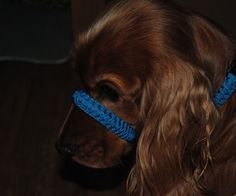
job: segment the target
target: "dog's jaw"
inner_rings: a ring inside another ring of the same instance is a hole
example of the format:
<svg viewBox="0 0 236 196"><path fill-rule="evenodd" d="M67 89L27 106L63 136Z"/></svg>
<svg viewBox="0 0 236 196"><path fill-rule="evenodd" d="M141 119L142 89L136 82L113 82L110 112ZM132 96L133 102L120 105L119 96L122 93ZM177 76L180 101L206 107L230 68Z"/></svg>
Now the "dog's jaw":
<svg viewBox="0 0 236 196"><path fill-rule="evenodd" d="M72 157L73 160L80 164L93 168L107 168L116 166L120 164L122 164L122 158L129 153L131 149L131 145L124 141L119 139L116 135L107 131L107 132L104 133L104 137L102 140L104 141L98 140L88 141L86 137L86 140L89 142L81 143L78 147L78 152L73 156Z"/></svg>

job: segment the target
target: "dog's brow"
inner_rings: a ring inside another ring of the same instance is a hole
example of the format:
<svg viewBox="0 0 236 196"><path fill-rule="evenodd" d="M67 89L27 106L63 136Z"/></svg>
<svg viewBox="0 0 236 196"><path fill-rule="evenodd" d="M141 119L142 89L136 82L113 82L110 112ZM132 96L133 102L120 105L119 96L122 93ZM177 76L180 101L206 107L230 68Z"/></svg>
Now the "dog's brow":
<svg viewBox="0 0 236 196"><path fill-rule="evenodd" d="M115 74L107 73L108 74L104 74L99 77L99 80L105 80L113 82L115 85L123 89L126 88L127 88L128 84L127 85L124 81L126 80L120 76Z"/></svg>
<svg viewBox="0 0 236 196"><path fill-rule="evenodd" d="M140 80L136 77L129 77L128 79L117 74L109 73L105 73L107 74L103 74L97 78L100 78L97 80L101 81L104 80L109 81L114 84L117 88L121 90L122 93L127 94L131 94L135 93L139 90L141 85Z"/></svg>

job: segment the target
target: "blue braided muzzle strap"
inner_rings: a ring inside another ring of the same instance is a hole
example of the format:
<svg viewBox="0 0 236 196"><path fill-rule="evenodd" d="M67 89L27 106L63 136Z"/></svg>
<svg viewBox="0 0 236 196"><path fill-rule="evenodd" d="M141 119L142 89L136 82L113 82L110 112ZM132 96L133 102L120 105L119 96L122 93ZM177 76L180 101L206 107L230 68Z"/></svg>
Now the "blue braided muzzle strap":
<svg viewBox="0 0 236 196"><path fill-rule="evenodd" d="M223 84L215 95L214 98L214 103L217 108L219 108L224 105L224 104L233 94L236 90L236 74L233 72L228 72L228 73L225 79Z"/></svg>
<svg viewBox="0 0 236 196"><path fill-rule="evenodd" d="M97 121L102 125L122 139L127 141L130 142L134 140L135 138L135 129L129 124L115 114L111 111L102 105L90 96L84 91L80 90L78 90L74 92L73 97L74 102L76 106L77 106L83 111Z"/></svg>

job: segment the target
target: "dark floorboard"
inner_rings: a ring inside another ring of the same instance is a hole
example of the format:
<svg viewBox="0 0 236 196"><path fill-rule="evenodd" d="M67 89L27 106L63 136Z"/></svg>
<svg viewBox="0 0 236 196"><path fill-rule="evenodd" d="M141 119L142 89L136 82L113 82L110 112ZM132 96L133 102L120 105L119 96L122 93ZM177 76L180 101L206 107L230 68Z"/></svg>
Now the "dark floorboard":
<svg viewBox="0 0 236 196"><path fill-rule="evenodd" d="M70 103L71 94L75 86L75 75L68 65L39 65L30 63L8 62L0 62L0 196L63 196L67 195L96 196L111 196L125 195L123 190L120 186L104 191L93 191L83 188L76 183L67 179L63 178L60 172L63 164L63 159L59 156L54 147L59 129Z"/></svg>

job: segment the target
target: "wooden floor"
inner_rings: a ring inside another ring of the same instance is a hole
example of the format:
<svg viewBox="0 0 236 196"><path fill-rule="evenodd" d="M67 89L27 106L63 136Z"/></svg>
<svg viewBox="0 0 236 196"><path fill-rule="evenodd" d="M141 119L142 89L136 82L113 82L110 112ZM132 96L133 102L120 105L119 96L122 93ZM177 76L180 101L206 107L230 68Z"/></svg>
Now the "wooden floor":
<svg viewBox="0 0 236 196"><path fill-rule="evenodd" d="M8 62L0 62L0 196L63 196L67 195L80 196L111 196L125 195L122 185L109 190L97 191L93 191L82 187L69 177L65 177L61 171L66 171L64 161L56 151L54 146L59 128L64 118L69 106L71 99L71 94L75 86L75 75L68 65L39 65L30 63ZM79 179L79 172L77 176ZM101 181L104 179L97 179Z"/></svg>

